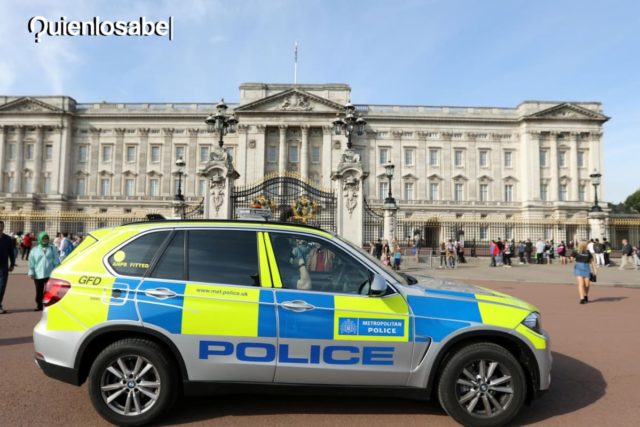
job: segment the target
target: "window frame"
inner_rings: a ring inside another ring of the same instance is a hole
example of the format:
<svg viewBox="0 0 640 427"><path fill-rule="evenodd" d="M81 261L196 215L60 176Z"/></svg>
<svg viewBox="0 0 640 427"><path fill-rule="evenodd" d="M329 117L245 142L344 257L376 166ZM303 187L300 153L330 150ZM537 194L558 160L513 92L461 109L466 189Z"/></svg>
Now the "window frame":
<svg viewBox="0 0 640 427"><path fill-rule="evenodd" d="M149 277L149 272L154 270L157 262L161 255L164 254L165 249L175 233L175 229L165 227L160 228L155 228L141 232L132 236L112 249L103 256L102 261L105 267L113 276L122 277L130 277L140 279L145 279ZM109 262L109 258L114 254L130 243L146 235L158 232L169 232L162 243L159 246L150 262L145 274L141 276L136 276L126 275L116 272Z"/></svg>
<svg viewBox="0 0 640 427"><path fill-rule="evenodd" d="M320 164L322 156L321 147L320 145L312 145L311 148L311 154L310 159L311 159L310 163L315 164ZM315 159L315 154L317 150L317 159Z"/></svg>
<svg viewBox="0 0 640 427"><path fill-rule="evenodd" d="M513 151L509 150L505 150L504 153L503 160L504 168L513 168Z"/></svg>
<svg viewBox="0 0 640 427"><path fill-rule="evenodd" d="M436 167L440 166L440 149L438 148L429 148L429 166ZM432 160L436 160L434 161L432 163Z"/></svg>
<svg viewBox="0 0 640 427"><path fill-rule="evenodd" d="M128 163L135 163L137 160L137 146L132 144L125 146L125 162ZM129 155L130 153L130 149L132 154L131 159Z"/></svg>
<svg viewBox="0 0 640 427"><path fill-rule="evenodd" d="M150 153L149 158L150 159L150 163L159 163L161 162L162 154L161 146L159 145L151 145ZM154 156L153 154L155 149L157 149L158 154L158 158L154 160Z"/></svg>
<svg viewBox="0 0 640 427"><path fill-rule="evenodd" d="M454 149L453 164L453 166L457 168L461 168L465 167L464 150L462 149ZM457 157L459 153L460 155L460 162L457 162L458 158Z"/></svg>
<svg viewBox="0 0 640 427"><path fill-rule="evenodd" d="M489 158L489 150L485 149L480 149L479 152L478 160L480 169L481 168L488 168L490 167ZM483 160L483 156L484 158L484 163Z"/></svg>
<svg viewBox="0 0 640 427"><path fill-rule="evenodd" d="M416 165L415 158L415 153L416 151L414 147L408 147L404 149L404 166L409 167L413 167Z"/></svg>
<svg viewBox="0 0 640 427"><path fill-rule="evenodd" d="M388 147L379 147L378 158L379 165L383 165L387 164L390 160L391 159L390 152L390 148ZM382 161L382 152L386 153L386 160Z"/></svg>

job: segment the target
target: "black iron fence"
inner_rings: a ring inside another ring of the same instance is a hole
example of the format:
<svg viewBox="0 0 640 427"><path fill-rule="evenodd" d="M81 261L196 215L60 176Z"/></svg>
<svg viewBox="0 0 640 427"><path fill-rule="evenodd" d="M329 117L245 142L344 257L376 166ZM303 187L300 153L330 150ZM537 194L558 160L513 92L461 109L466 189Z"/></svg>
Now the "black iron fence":
<svg viewBox="0 0 640 427"><path fill-rule="evenodd" d="M364 198L363 215L363 240L362 244L366 247L370 242L374 242L383 237L383 229L384 217L381 210L374 210L368 203L366 197Z"/></svg>
<svg viewBox="0 0 640 427"><path fill-rule="evenodd" d="M4 221L6 233L23 231L22 232L37 233L41 231L47 231L48 233L67 232L74 235L83 235L97 229L118 226L129 223L139 221L143 221L147 219L146 214L127 214L117 215L106 213L92 213L56 211L31 211L29 212L12 212L2 213L0 219Z"/></svg>

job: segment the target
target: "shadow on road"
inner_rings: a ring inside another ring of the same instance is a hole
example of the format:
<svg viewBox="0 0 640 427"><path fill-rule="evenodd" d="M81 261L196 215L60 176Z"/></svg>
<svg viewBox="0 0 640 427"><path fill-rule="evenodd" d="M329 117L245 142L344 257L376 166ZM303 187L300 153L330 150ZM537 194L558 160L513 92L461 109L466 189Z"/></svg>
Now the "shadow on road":
<svg viewBox="0 0 640 427"><path fill-rule="evenodd" d="M559 353L553 352L552 380L550 390L539 399L533 402L531 406L525 407L516 420L518 425L524 425L543 421L552 417L572 413L592 404L604 396L607 386L606 382L600 371L581 361Z"/></svg>
<svg viewBox="0 0 640 427"><path fill-rule="evenodd" d="M622 300L629 298L627 297L600 297L602 298L597 298L589 301L589 303L606 302L618 302Z"/></svg>
<svg viewBox="0 0 640 427"><path fill-rule="evenodd" d="M32 336L23 336L25 337L5 338L0 339L0 346L3 346L30 343L34 341Z"/></svg>

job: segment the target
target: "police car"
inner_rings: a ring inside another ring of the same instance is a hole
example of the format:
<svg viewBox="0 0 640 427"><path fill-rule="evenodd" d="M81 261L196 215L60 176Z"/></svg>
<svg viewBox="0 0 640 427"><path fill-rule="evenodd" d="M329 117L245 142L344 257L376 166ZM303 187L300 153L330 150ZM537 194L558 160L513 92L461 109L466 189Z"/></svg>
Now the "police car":
<svg viewBox="0 0 640 427"><path fill-rule="evenodd" d="M43 316L34 331L36 361L46 375L78 386L88 380L88 391L95 409L106 419L118 425L145 425L166 413L179 395L226 390L230 385L265 386L269 390L312 388L354 390L358 393L384 392L421 399L436 398L449 415L464 425L501 425L515 417L523 404L550 387L551 359L548 336L541 328L538 310L526 302L486 289L424 277L402 276L388 269L359 248L333 234L308 226L265 222L153 221L94 231L53 273L46 287Z"/></svg>

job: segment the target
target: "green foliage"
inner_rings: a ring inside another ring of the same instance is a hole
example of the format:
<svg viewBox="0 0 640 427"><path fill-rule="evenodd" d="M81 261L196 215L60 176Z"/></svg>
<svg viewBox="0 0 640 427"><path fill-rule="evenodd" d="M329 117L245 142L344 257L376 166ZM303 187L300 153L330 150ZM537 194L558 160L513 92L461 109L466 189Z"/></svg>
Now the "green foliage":
<svg viewBox="0 0 640 427"><path fill-rule="evenodd" d="M635 191L635 192L628 196L624 203L627 207L632 209L636 211L636 212L640 212L640 189L639 189Z"/></svg>

